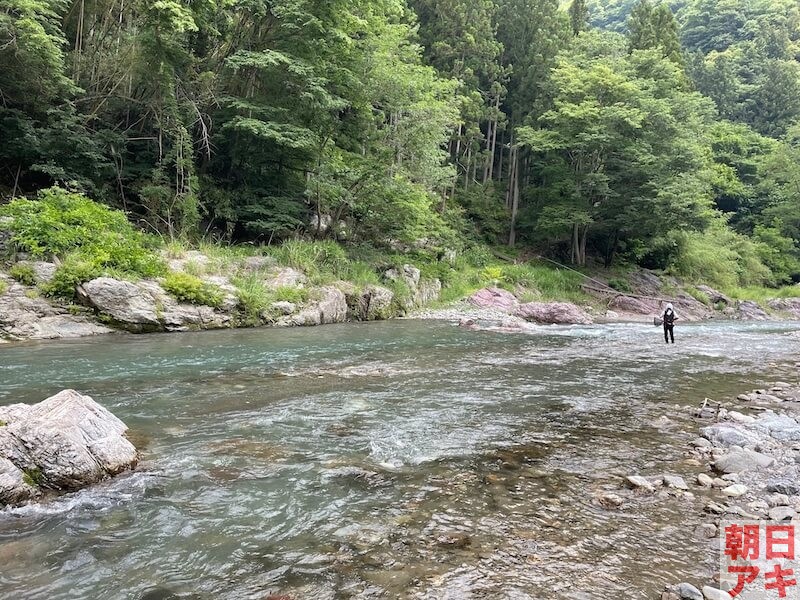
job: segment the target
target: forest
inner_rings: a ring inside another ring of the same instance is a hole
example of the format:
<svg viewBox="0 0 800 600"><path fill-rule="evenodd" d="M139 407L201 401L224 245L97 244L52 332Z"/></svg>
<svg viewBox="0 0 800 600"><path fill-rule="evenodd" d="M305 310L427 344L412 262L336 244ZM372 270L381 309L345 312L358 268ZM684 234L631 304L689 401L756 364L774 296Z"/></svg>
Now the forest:
<svg viewBox="0 0 800 600"><path fill-rule="evenodd" d="M583 265L635 265L739 285L783 285L800 279L800 6L792 0L574 0L566 5L553 0L0 0L0 203L56 185L125 211L137 226L168 239L275 244L292 239L331 239L348 247L424 251L434 258L478 244Z"/></svg>

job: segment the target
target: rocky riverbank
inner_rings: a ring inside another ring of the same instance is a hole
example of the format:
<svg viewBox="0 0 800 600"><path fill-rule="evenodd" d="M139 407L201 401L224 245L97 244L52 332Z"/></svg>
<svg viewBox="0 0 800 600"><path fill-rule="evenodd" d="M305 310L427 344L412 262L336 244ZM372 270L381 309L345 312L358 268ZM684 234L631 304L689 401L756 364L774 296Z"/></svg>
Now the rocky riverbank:
<svg viewBox="0 0 800 600"><path fill-rule="evenodd" d="M705 522L693 533L698 543L708 548L709 564L719 564L721 521L726 520L788 522L800 524L800 387L798 383L777 382L771 387L741 394L735 400L719 404L706 401L693 415L699 426L699 436L693 440L687 454L699 467L696 478L687 482L684 478L666 475L661 477L628 476L627 483L637 494L646 495L658 494L660 489L670 489L687 495L689 499L703 495ZM666 586L660 600L728 600L732 597L720 587L718 571L711 571L706 581L685 582ZM615 493L599 499L610 506L623 502Z"/></svg>
<svg viewBox="0 0 800 600"><path fill-rule="evenodd" d="M46 293L59 269L58 262L35 261L21 253L0 269L0 342L89 336L122 331L137 333L263 326L305 326L403 317L452 320L471 328L513 332L526 330L538 324L585 324L615 322L647 322L660 312L663 298L673 301L682 323L715 318L749 320L800 319L800 298L778 298L761 305L751 301L736 301L707 286L689 287L673 278L646 271L629 272L621 293L596 277L583 287L584 302L543 301L538 289L518 285L512 289L487 286L456 302L441 306L442 282L437 278L424 277L418 267L409 263L376 271L370 284L331 279L322 283L308 272L278 263L274 257L258 255L220 258L193 251L170 254L164 251L167 276L133 281L104 275L72 286L74 296L67 298Z"/></svg>

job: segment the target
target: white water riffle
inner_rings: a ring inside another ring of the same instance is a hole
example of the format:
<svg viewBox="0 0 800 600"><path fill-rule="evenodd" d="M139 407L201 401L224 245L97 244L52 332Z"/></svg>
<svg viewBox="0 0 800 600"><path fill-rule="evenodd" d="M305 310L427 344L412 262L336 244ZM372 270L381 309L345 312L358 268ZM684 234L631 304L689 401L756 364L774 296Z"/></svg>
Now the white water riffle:
<svg viewBox="0 0 800 600"><path fill-rule="evenodd" d="M0 403L36 402L65 387L89 394L128 424L144 458L136 472L48 503L0 511L0 596L53 600L59 598L263 598L273 592L297 598L514 598L557 598L567 589L593 597L653 597L663 584L704 572L705 553L691 539L692 522L681 502L665 502L648 510L606 512L591 502L592 493L625 474L659 471L693 475L682 463L693 423L687 420L662 429L653 424L676 405L697 405L706 397L722 399L755 386L794 364L800 351L799 323L708 323L676 326L676 345L665 345L660 328L642 325L539 327L520 334L465 330L444 322L401 321L285 330L266 329L130 336L0 346Z"/></svg>

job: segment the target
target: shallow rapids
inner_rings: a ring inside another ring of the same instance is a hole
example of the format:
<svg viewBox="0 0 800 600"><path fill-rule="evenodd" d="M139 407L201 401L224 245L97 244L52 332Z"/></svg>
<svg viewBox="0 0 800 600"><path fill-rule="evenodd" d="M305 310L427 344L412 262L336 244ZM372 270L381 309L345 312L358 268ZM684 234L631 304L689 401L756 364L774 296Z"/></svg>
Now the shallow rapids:
<svg viewBox="0 0 800 600"><path fill-rule="evenodd" d="M686 411L676 418L675 405L698 405L706 397L721 399L795 373L800 350L799 323L710 323L676 326L676 345L665 345L660 328L633 324L542 328L518 334L466 330L438 321L394 321L288 330L265 329L100 338L0 346L0 403L35 402L68 387L90 395L127 423L144 459L137 471L86 490L38 505L0 511L0 597L32 600L145 598L262 599L273 595L295 599L450 598L454 599L651 598L667 583L705 577L714 567L707 544L693 535L704 502L700 491L694 501L639 499L607 511L594 499L599 491L619 491L623 475L676 473L692 480L699 469L687 460L687 444L698 428Z"/></svg>

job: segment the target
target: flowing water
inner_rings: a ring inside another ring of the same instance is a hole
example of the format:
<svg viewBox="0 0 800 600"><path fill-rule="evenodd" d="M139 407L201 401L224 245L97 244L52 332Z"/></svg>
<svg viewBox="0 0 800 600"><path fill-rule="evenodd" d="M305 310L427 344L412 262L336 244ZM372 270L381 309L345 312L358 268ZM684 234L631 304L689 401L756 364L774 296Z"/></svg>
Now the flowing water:
<svg viewBox="0 0 800 600"><path fill-rule="evenodd" d="M709 323L676 328L677 344L665 346L659 328L627 324L585 327L542 327L527 335L469 331L437 321L396 321L290 330L268 329L134 336L0 346L0 403L36 402L66 387L90 394L126 422L143 458L136 472L42 504L0 511L0 597L26 600L148 598L236 599L441 598L653 598L666 582L706 579L715 565L711 542L695 539L692 529L702 521L703 496L637 498L620 489L623 475L677 473L690 478L702 468L688 459L687 446L698 426L674 405L695 406L706 396L722 399L766 381L795 376L800 346L797 323ZM605 489L626 497L620 510L605 510L594 498Z"/></svg>

